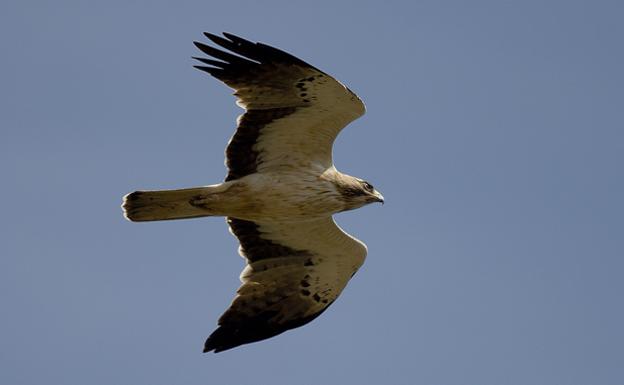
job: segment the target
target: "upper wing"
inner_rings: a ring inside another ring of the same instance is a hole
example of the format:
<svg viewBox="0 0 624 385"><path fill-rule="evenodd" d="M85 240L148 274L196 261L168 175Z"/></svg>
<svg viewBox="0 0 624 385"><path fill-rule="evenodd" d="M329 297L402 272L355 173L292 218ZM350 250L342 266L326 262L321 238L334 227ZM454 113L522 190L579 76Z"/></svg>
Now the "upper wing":
<svg viewBox="0 0 624 385"><path fill-rule="evenodd" d="M209 66L195 66L219 79L235 90L239 105L247 110L239 117L237 130L226 149L226 164L229 170L226 180L233 180L252 173L285 167L319 165L328 169L332 164L332 144L341 129L353 120L364 114L365 108L361 100L345 86L320 70L285 52L261 43L254 43L224 32L225 38L205 33L211 41L237 55L198 42L194 44L204 53L216 59L194 58Z"/></svg>
<svg viewBox="0 0 624 385"><path fill-rule="evenodd" d="M241 242L240 253L249 263L240 275L242 283L230 307L218 321L219 326L206 341L204 351L223 351L240 345L265 339L306 324L321 314L338 296L365 259L367 249L363 243L342 231L329 216L314 221L291 223L258 223L231 218L227 218L231 229Z"/></svg>

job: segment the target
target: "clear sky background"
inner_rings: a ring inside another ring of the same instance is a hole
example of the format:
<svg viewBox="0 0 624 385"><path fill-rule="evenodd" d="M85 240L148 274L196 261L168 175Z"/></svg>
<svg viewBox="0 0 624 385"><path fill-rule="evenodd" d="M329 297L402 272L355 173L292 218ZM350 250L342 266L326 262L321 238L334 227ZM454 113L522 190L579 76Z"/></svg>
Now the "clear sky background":
<svg viewBox="0 0 624 385"><path fill-rule="evenodd" d="M0 383L9 385L72 384L246 384L621 385L624 381L624 95L623 4L617 1L193 1L5 1L0 2L0 172L2 178L0 228ZM336 303L315 322L266 341L218 354L201 354L202 344L233 296L243 264L236 251L238 245L221 218L142 224L126 222L119 207L123 195L136 189L178 188L215 183L224 178L223 151L239 113L229 88L190 66L203 31L227 31L283 48L342 80L367 103L368 113L345 130L335 144L335 161L339 170L368 179L384 194L387 203L337 215L340 225L369 245L369 258Z"/></svg>

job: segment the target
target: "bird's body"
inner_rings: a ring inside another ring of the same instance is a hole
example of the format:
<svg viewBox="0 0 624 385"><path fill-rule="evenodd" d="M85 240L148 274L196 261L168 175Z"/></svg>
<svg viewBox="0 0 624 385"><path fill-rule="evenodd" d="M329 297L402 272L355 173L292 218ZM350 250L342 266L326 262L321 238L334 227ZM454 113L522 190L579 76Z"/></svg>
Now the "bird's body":
<svg viewBox="0 0 624 385"><path fill-rule="evenodd" d="M125 199L133 205L127 205L126 216L135 221L146 221L168 219L177 219L206 216L225 216L254 221L304 221L328 216L362 206L365 202L352 202L344 199L340 186L348 186L342 180L353 178L355 183L359 183L355 178L339 173L334 167L324 170L305 169L305 172L289 171L251 174L236 180L228 181L215 185L189 189L156 191L137 191Z"/></svg>
<svg viewBox="0 0 624 385"><path fill-rule="evenodd" d="M355 94L330 76L291 55L260 43L253 43L229 34L224 34L228 40L206 33L213 42L241 56L196 43L203 52L220 60L195 58L212 67L199 67L234 88L245 113L239 117L237 131L226 149L227 178L222 184L186 189L158 191L139 191L126 195L123 206L126 217L133 221L149 221L214 216L227 216L230 228L241 244L240 252L249 262L241 275L242 285L230 307L219 320L219 328L207 339L204 351L220 351L273 336L302 325L317 317L334 301L366 258L367 249L363 243L345 233L334 223L332 215L338 212L354 209L373 202L383 202L383 197L363 180L338 172L334 166L331 155L333 140L344 126L364 113L364 105Z"/></svg>

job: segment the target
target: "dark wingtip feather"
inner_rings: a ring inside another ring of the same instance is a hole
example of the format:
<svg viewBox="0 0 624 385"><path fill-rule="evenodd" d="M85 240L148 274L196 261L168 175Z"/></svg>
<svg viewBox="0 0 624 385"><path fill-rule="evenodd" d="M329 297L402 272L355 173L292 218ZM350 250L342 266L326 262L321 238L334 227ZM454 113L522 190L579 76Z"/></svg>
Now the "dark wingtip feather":
<svg viewBox="0 0 624 385"><path fill-rule="evenodd" d="M226 32L221 33L228 39L235 43L237 43L250 44L255 45L255 43L245 39L233 34Z"/></svg>
<svg viewBox="0 0 624 385"><path fill-rule="evenodd" d="M211 67L195 65L193 67L199 70L209 73L209 74L218 78L219 78L219 76L223 71L222 69Z"/></svg>
<svg viewBox="0 0 624 385"><path fill-rule="evenodd" d="M233 329L221 326L213 332L208 338L205 343L203 351L205 353L212 351L216 353L223 351L228 350L246 343L250 342L252 341L245 341L237 336Z"/></svg>
<svg viewBox="0 0 624 385"><path fill-rule="evenodd" d="M204 32L203 35L212 40L212 38L217 38L220 36L211 33L209 32Z"/></svg>
<svg viewBox="0 0 624 385"><path fill-rule="evenodd" d="M253 66L254 64L258 64L244 57L235 55L233 54L196 41L195 40L194 45L204 53L215 58L234 65L242 65ZM227 49L233 52L237 52L230 47L233 43L226 41L222 46ZM222 44L216 43L220 45Z"/></svg>
<svg viewBox="0 0 624 385"><path fill-rule="evenodd" d="M270 320L276 315L274 311L267 311L241 321L228 324L221 324L208 338L205 343L203 353L213 351L216 353L238 347L242 345L260 341L276 336L288 330L300 327L312 321L324 313L333 302L332 301L319 311L313 314L299 318L295 318L282 323L276 323Z"/></svg>
<svg viewBox="0 0 624 385"><path fill-rule="evenodd" d="M233 41L236 40L241 40L248 41L238 36L228 32L225 32L225 31L221 33L227 38Z"/></svg>
<svg viewBox="0 0 624 385"><path fill-rule="evenodd" d="M262 67L266 64L272 63L282 65L295 65L310 68L323 73L322 71L286 52L262 43L255 43L223 31L223 37L207 32L203 33L212 43L217 44L218 48L196 41L193 42L196 47L211 59L194 58L212 67L196 66L195 67L225 82L239 81L244 78L249 83L257 74L257 70L263 68L270 72L272 66Z"/></svg>
<svg viewBox="0 0 624 385"><path fill-rule="evenodd" d="M220 36L205 32L204 31L204 35L214 43L227 48L228 45L232 45L232 41L227 40Z"/></svg>
<svg viewBox="0 0 624 385"><path fill-rule="evenodd" d="M218 50L201 42L195 41L192 43L200 50L204 53L208 55L215 56L213 55L214 51L218 51Z"/></svg>
<svg viewBox="0 0 624 385"><path fill-rule="evenodd" d="M226 68L229 64L224 62L215 60L198 57L193 56L192 59L197 60L205 64L214 66L220 68Z"/></svg>
<svg viewBox="0 0 624 385"><path fill-rule="evenodd" d="M312 68L321 71L300 59L286 52L266 44L260 43L255 43L227 32L223 32L223 37L207 32L203 34L211 41L219 46L241 56L232 55L230 52L225 52L198 42L194 42L197 48L206 54L231 63L240 62L241 59L248 63L270 63L268 62L295 64Z"/></svg>

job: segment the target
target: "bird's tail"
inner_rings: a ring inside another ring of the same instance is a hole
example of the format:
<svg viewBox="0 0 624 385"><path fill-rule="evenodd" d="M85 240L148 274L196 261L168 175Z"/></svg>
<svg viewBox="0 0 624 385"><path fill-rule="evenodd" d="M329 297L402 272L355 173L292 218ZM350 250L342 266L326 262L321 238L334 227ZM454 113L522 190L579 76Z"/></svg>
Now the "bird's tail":
<svg viewBox="0 0 624 385"><path fill-rule="evenodd" d="M204 198L214 192L215 187L211 186L194 188L173 190L149 191L136 191L129 194L124 197L122 207L124 211L124 216L131 221L147 221L168 220L190 218L214 215L206 206L200 203L206 200Z"/></svg>

